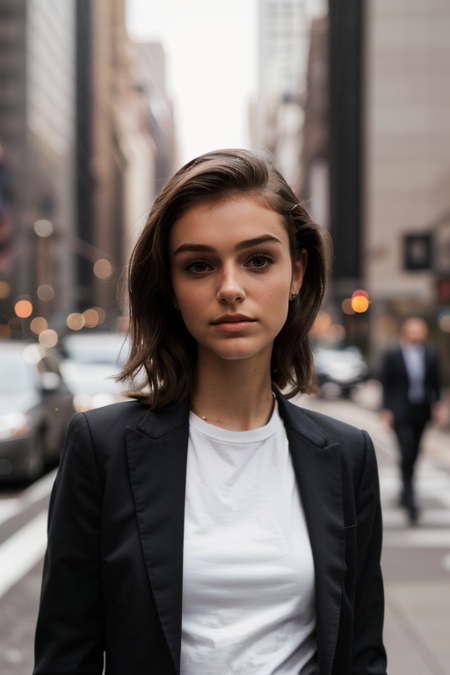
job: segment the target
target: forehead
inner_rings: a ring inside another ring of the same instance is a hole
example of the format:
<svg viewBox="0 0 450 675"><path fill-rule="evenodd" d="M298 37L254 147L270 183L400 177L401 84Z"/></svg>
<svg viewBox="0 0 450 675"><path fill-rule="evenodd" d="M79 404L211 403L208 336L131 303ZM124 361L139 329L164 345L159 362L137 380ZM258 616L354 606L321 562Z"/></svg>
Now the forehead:
<svg viewBox="0 0 450 675"><path fill-rule="evenodd" d="M289 236L283 220L281 216L254 198L246 195L237 195L218 202L202 202L191 207L176 221L171 229L169 237L169 248L173 250L188 239L196 243L208 243L226 241L233 244L239 241L258 237L264 234L276 235L284 244L289 245Z"/></svg>

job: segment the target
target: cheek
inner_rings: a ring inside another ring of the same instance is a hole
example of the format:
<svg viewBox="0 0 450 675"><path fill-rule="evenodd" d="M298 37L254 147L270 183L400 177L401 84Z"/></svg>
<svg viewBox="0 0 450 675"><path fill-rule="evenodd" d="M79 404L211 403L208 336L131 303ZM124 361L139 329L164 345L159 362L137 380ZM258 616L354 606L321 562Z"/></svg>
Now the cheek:
<svg viewBox="0 0 450 675"><path fill-rule="evenodd" d="M290 278L287 279L283 276L278 279L268 288L264 289L258 303L261 307L263 319L277 334L281 329L286 321L288 313L289 307Z"/></svg>
<svg viewBox="0 0 450 675"><path fill-rule="evenodd" d="M180 306L185 311L189 311L189 309L197 309L207 303L210 298L211 292L206 285L198 282L194 284L181 283L177 284L173 284L174 291Z"/></svg>
<svg viewBox="0 0 450 675"><path fill-rule="evenodd" d="M285 305L287 305L289 301L291 284L291 277L284 272L283 272L273 278L271 284L266 287L266 295L269 302L279 305L279 308L284 310Z"/></svg>
<svg viewBox="0 0 450 675"><path fill-rule="evenodd" d="M204 316L205 310L211 303L211 292L207 284L199 282L199 280L192 281L183 275L177 275L176 273L172 275L172 287L185 324L191 334L200 319Z"/></svg>

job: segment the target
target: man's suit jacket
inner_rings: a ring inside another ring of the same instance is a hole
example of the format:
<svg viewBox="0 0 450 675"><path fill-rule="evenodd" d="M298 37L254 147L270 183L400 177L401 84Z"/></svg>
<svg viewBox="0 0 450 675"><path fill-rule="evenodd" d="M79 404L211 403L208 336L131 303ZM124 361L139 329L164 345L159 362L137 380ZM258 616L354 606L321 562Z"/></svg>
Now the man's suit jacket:
<svg viewBox="0 0 450 675"><path fill-rule="evenodd" d="M412 414L408 394L410 384L407 370L401 347L397 347L387 352L384 357L380 375L380 380L383 386L383 408L392 410L396 423L407 422ZM426 345L425 350L425 375L424 379L425 405L426 409L425 416L429 419L431 415L431 405L440 399L439 368L437 354Z"/></svg>
<svg viewBox="0 0 450 675"><path fill-rule="evenodd" d="M126 402L74 416L70 425L50 503L48 541L36 638L35 675L101 675L106 651L106 675L175 675L179 673L181 639L184 506L190 403L188 396L172 408L154 412L137 402ZM302 410L278 395L279 410L285 425L312 546L316 578L317 644L320 675L386 675L386 660L382 640L384 600L380 561L382 529L376 461L372 443L366 433L317 413Z"/></svg>

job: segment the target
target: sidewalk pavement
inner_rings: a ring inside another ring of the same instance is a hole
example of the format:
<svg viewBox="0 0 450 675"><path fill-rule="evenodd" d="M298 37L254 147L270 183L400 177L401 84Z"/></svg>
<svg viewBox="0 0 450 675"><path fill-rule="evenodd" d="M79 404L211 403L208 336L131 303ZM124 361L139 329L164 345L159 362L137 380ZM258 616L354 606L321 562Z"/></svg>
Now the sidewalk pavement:
<svg viewBox="0 0 450 675"><path fill-rule="evenodd" d="M384 542L382 564L385 583L385 619L384 638L388 656L388 675L450 675L450 432L430 425L425 432L417 472L417 484L422 513L417 527L410 527L405 514L398 506L400 487L397 444L394 432L381 422L378 414L380 393L377 383L369 382L352 401L326 400L315 397L299 397L294 402L367 430L373 438L378 458L384 525Z"/></svg>
<svg viewBox="0 0 450 675"><path fill-rule="evenodd" d="M385 545L383 556L383 569L385 577L385 642L388 655L388 675L450 675L450 572L443 567L443 560L448 559L450 544L449 518L446 529L449 535L448 548L442 548L442 543L436 542L436 547L424 548L390 549ZM425 431L422 442L421 461L418 471L428 462L434 467L450 472L450 431L431 425ZM385 457L380 461L381 466L388 464L396 468L395 455L390 463ZM402 536L401 532L389 528L389 537ZM442 530L433 526L438 538L444 534ZM409 532L406 524L401 530ZM422 526L416 529L431 530ZM389 430L385 430L386 435L390 434Z"/></svg>

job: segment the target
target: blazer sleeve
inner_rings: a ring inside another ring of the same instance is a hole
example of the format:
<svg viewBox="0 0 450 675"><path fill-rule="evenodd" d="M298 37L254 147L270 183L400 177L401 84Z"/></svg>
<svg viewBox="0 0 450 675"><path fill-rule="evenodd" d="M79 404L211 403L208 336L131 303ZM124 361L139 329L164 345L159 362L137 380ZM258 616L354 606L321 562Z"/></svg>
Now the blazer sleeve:
<svg viewBox="0 0 450 675"><path fill-rule="evenodd" d="M73 418L69 426L58 472L50 502L48 528L48 545L45 558L41 596L35 639L35 660L34 675L101 675L103 669L104 635L100 539L100 527L102 503L102 489L88 425L84 414L80 413Z"/></svg>
<svg viewBox="0 0 450 675"><path fill-rule="evenodd" d="M357 547L357 566L354 615L353 663L352 675L386 675L387 660L383 643L384 599L383 583L380 563L382 543L382 521L377 464L373 444L367 432L363 432L365 447L365 464L356 495L358 536Z"/></svg>

